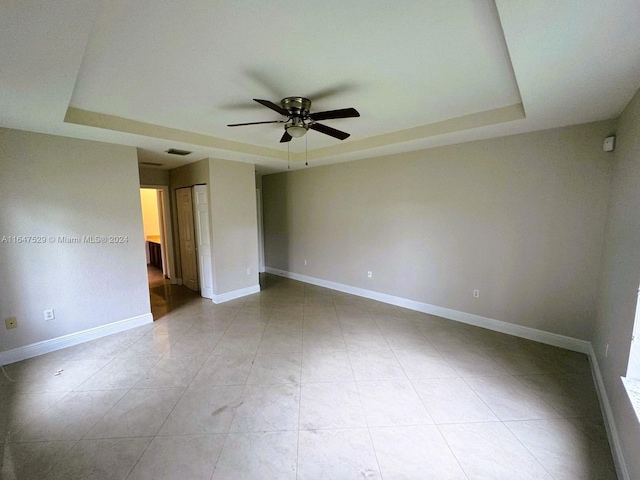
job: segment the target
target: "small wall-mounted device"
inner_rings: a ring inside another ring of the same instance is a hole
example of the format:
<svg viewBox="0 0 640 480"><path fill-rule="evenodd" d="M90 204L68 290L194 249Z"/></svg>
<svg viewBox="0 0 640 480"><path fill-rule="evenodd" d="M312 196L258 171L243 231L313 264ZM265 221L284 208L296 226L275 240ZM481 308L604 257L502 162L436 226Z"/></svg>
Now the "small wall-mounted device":
<svg viewBox="0 0 640 480"><path fill-rule="evenodd" d="M613 136L606 137L603 144L603 150L606 152L610 152L614 151L615 145L615 135L611 135Z"/></svg>

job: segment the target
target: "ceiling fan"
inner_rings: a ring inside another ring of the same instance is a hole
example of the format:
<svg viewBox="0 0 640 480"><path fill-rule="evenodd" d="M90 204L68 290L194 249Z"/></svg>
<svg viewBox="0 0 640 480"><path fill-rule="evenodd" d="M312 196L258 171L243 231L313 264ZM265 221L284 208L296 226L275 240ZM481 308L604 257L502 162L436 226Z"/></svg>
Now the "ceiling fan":
<svg viewBox="0 0 640 480"><path fill-rule="evenodd" d="M355 108L348 108L314 113L310 113L311 101L306 98L297 96L282 98L280 106L268 100L254 99L254 101L283 115L288 120L281 120L267 121L233 124L227 125L231 127L275 123L284 123L285 131L279 143L289 142L294 138L298 138L304 136L309 129L314 130L341 140L348 138L350 134L316 122L322 120L356 117L361 116Z"/></svg>

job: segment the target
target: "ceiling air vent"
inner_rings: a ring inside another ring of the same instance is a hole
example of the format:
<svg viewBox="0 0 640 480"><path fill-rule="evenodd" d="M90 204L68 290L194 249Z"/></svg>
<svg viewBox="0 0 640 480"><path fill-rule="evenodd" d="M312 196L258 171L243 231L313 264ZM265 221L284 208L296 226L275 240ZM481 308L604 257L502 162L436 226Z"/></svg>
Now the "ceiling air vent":
<svg viewBox="0 0 640 480"><path fill-rule="evenodd" d="M193 152L189 151L171 148L170 149L166 151L166 153L183 156L189 155L189 154Z"/></svg>
<svg viewBox="0 0 640 480"><path fill-rule="evenodd" d="M139 165L148 166L162 166L162 164L161 163L147 162L140 162Z"/></svg>

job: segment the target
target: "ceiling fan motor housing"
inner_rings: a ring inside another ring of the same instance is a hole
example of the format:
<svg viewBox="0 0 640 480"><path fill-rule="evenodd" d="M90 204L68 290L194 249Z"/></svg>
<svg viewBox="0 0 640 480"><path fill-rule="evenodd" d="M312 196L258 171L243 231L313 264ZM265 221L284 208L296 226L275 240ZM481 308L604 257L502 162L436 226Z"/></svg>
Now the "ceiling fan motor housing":
<svg viewBox="0 0 640 480"><path fill-rule="evenodd" d="M311 101L307 98L296 96L291 97L286 97L281 100L281 104L282 108L290 112L291 115L295 117L307 118L309 115L311 105Z"/></svg>

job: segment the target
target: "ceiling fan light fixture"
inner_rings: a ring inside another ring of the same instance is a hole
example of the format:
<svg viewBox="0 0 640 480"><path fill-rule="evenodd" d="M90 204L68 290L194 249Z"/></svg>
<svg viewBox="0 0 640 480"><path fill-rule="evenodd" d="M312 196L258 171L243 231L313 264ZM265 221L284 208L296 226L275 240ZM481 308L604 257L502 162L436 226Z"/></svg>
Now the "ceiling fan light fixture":
<svg viewBox="0 0 640 480"><path fill-rule="evenodd" d="M294 138L298 138L302 137L307 133L308 127L301 118L293 118L291 124L285 125L286 130L289 135Z"/></svg>
<svg viewBox="0 0 640 480"><path fill-rule="evenodd" d="M297 138L303 137L307 132L307 128L305 126L299 125L290 125L286 127L286 130L292 137Z"/></svg>

